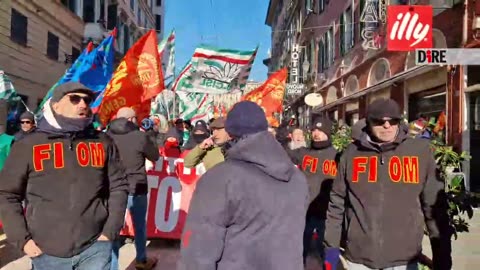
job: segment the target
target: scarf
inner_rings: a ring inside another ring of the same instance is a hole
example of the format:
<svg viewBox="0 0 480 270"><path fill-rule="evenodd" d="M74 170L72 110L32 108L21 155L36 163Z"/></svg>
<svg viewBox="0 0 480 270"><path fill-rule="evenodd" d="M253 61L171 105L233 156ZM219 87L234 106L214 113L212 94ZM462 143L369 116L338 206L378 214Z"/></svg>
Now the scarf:
<svg viewBox="0 0 480 270"><path fill-rule="evenodd" d="M82 131L86 129L93 121L93 115L86 118L69 118L58 114L53 111L50 104L44 107L46 108L38 126L38 129L51 133L72 133Z"/></svg>
<svg viewBox="0 0 480 270"><path fill-rule="evenodd" d="M311 148L316 150L320 150L331 146L331 142L329 138L328 140L324 141L312 141L311 144Z"/></svg>

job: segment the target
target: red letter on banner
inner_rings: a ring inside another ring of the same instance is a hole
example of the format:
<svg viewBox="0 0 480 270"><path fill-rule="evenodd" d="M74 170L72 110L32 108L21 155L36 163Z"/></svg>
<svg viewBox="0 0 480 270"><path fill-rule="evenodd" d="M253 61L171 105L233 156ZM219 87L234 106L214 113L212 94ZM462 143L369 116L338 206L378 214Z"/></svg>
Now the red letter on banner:
<svg viewBox="0 0 480 270"><path fill-rule="evenodd" d="M43 161L50 158L51 145L49 144L43 144L39 145L34 145L33 148L33 161L34 169L37 173L44 170Z"/></svg>
<svg viewBox="0 0 480 270"><path fill-rule="evenodd" d="M88 166L90 157L89 155L90 155L88 147L86 143L82 142L79 142L76 148L76 153L78 162L80 166L84 167Z"/></svg>

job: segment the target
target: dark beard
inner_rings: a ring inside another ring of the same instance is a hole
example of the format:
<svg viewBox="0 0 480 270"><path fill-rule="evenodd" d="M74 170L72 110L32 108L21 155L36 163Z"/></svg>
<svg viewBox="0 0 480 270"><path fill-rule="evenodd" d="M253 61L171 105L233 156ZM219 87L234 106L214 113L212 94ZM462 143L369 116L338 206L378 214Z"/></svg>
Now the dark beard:
<svg viewBox="0 0 480 270"><path fill-rule="evenodd" d="M329 140L323 141L312 141L311 144L311 148L314 149L318 150L330 147L331 145L331 143L330 138Z"/></svg>

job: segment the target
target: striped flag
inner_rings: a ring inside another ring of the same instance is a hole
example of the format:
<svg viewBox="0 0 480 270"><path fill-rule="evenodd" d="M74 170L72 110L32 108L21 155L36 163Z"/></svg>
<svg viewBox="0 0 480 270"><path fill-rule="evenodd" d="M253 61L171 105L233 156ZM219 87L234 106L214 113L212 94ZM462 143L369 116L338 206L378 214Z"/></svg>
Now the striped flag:
<svg viewBox="0 0 480 270"><path fill-rule="evenodd" d="M165 76L164 74L165 79L173 78L174 74L175 65L174 60L175 62L175 30L172 30L168 37L164 38L159 44L158 46L158 50L160 57L162 60L162 64L164 71ZM163 61L163 59L168 59L167 61ZM165 54L168 53L167 55ZM163 57L166 56L168 57Z"/></svg>
<svg viewBox="0 0 480 270"><path fill-rule="evenodd" d="M180 91L215 94L221 94L231 92L234 90L240 90L246 84L256 53L257 49L250 51L243 51L227 49L221 49L205 45L201 45L196 49L190 62L178 77L174 85L174 89Z"/></svg>
<svg viewBox="0 0 480 270"><path fill-rule="evenodd" d="M3 70L0 70L0 99L4 99L8 102L15 102L20 100L20 98L17 94L15 89L10 79L5 73Z"/></svg>

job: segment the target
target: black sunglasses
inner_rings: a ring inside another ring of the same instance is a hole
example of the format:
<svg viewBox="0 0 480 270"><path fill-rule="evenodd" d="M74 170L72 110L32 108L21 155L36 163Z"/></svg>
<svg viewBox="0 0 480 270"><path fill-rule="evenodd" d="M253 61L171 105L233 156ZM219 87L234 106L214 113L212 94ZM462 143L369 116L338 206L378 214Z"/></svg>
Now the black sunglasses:
<svg viewBox="0 0 480 270"><path fill-rule="evenodd" d="M33 122L29 121L20 121L21 124L30 124Z"/></svg>
<svg viewBox="0 0 480 270"><path fill-rule="evenodd" d="M389 122L390 125L398 125L401 121L401 119L395 118L387 120L381 119L374 119L374 118L369 120L372 125L375 126L382 126L387 122Z"/></svg>
<svg viewBox="0 0 480 270"><path fill-rule="evenodd" d="M92 99L90 96L83 96L72 94L74 95L69 95L69 99L72 104L75 105L79 104L82 99L88 106L91 103Z"/></svg>

